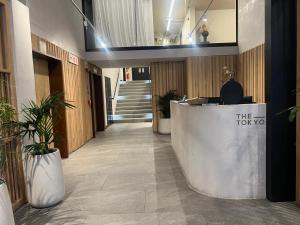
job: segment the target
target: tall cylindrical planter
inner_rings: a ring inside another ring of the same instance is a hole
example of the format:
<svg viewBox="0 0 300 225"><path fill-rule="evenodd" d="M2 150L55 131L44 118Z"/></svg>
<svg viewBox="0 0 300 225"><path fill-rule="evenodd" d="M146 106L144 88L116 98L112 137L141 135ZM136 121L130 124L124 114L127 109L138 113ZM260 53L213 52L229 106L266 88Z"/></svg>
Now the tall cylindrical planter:
<svg viewBox="0 0 300 225"><path fill-rule="evenodd" d="M1 183L3 184L0 184L0 224L7 225L15 225L13 212L11 202L6 184L5 183Z"/></svg>
<svg viewBox="0 0 300 225"><path fill-rule="evenodd" d="M65 195L65 190L63 173L62 162L59 150L55 148L54 152L45 155L27 156L24 167L25 173L26 192L28 201L33 207L38 208L45 208L53 206L57 204L63 200Z"/></svg>
<svg viewBox="0 0 300 225"><path fill-rule="evenodd" d="M171 119L167 118L160 118L159 121L158 132L161 134L171 134Z"/></svg>

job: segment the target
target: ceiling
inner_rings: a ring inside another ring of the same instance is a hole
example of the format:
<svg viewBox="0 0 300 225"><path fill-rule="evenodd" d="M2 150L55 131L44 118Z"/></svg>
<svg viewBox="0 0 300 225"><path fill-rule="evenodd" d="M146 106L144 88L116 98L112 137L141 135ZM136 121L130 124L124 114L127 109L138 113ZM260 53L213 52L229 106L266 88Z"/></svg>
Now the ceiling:
<svg viewBox="0 0 300 225"><path fill-rule="evenodd" d="M169 38L173 38L180 34L185 17L186 11L189 7L194 7L198 10L205 10L208 6L211 0L175 0L174 10L172 16L172 25L171 23ZM155 37L164 37L166 34L166 29L168 21L168 16L172 0L153 0L153 7L154 29ZM209 9L234 9L235 7L236 0L214 0L214 1Z"/></svg>
<svg viewBox="0 0 300 225"><path fill-rule="evenodd" d="M168 16L172 0L153 0L153 11L154 25L154 29L155 37L161 36L165 36L166 29L168 22ZM170 28L170 33L175 34L179 33L180 31L185 18L185 0L175 0L174 8L172 16L172 24Z"/></svg>

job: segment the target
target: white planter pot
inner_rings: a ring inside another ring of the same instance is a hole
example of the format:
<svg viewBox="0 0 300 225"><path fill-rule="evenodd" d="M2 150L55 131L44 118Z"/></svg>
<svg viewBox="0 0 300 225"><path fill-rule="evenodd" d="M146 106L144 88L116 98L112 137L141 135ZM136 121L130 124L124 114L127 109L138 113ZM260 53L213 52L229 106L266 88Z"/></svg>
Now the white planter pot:
<svg viewBox="0 0 300 225"><path fill-rule="evenodd" d="M158 132L161 134L171 134L171 119L162 118L161 117L159 121Z"/></svg>
<svg viewBox="0 0 300 225"><path fill-rule="evenodd" d="M13 212L10 197L9 199L9 195L6 184L4 183L2 184L0 184L0 224L3 225L15 225Z"/></svg>
<svg viewBox="0 0 300 225"><path fill-rule="evenodd" d="M59 150L55 148L55 152L44 155L38 155L33 157L29 155L25 161L24 159L25 164L24 166L25 174L26 192L28 201L33 207L38 208L44 208L53 206L57 204L63 200L65 195L65 190L63 173L62 162Z"/></svg>

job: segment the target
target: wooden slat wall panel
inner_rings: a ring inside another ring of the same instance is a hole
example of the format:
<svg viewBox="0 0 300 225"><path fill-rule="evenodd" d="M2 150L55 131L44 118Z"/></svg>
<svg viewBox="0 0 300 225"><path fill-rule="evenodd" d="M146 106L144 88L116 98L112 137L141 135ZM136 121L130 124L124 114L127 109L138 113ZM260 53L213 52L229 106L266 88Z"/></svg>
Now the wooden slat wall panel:
<svg viewBox="0 0 300 225"><path fill-rule="evenodd" d="M265 46L261 45L257 47L249 50L243 53L239 57L238 68L237 79L242 85L244 87L245 95L249 96L253 96L253 100L258 103L265 103Z"/></svg>
<svg viewBox="0 0 300 225"><path fill-rule="evenodd" d="M187 90L188 98L203 97L216 97L220 95L220 90L222 86L223 82L223 69L225 65L236 71L237 67L237 56L201 56L199 57L189 57L187 60L187 68L186 72L187 76Z"/></svg>
<svg viewBox="0 0 300 225"><path fill-rule="evenodd" d="M153 128L154 132L157 132L158 124L158 118L160 117L160 113L158 109L158 97L162 95L166 94L167 91L172 90L177 90L178 95L182 95L186 94L186 87L185 66L185 62L158 62L156 63L152 63L151 66L152 91L153 118Z"/></svg>
<svg viewBox="0 0 300 225"><path fill-rule="evenodd" d="M214 56L192 57L187 58L187 90L189 98L200 97L214 97L219 96L224 79L223 74L223 67L227 66L236 72L235 79L241 83L245 91L245 95L249 96L253 96L254 101L258 103L265 103L265 73L264 45L262 45L243 53L239 56Z"/></svg>
<svg viewBox="0 0 300 225"><path fill-rule="evenodd" d="M0 17L1 15L0 24L0 35L1 37L0 58L2 58L0 64L0 78L3 82L0 83L0 98L13 105L16 107L16 88L13 68L13 64L11 43L10 14L9 1L5 0L0 0ZM18 208L26 202L25 189L23 172L20 143L17 139L8 138L2 142L2 146L7 155L7 159L5 171L5 176L7 183L12 204L14 209Z"/></svg>
<svg viewBox="0 0 300 225"><path fill-rule="evenodd" d="M19 140L11 138L6 138L5 141L1 140L0 146L2 150L6 153L6 156L5 177L9 191L12 204L14 209L16 209L26 202L25 189L23 171L21 153L21 149ZM11 79L12 75L7 73L0 73L0 99L4 100L9 103L13 104L11 96L12 90L10 89ZM8 136L10 135L2 132L1 136Z"/></svg>
<svg viewBox="0 0 300 225"><path fill-rule="evenodd" d="M74 151L84 144L93 137L92 124L92 118L91 107L89 103L90 99L90 89L89 78L88 74L86 70L86 62L80 58L79 62L79 66L75 65L68 62L68 52L53 44L33 34L32 35L32 46L34 51L40 52L39 45L40 40L47 42L47 55L51 56L58 59L62 61L63 71L63 75L64 91L66 100L71 101L76 107L76 109L66 111L67 132L68 138L68 146L69 152Z"/></svg>

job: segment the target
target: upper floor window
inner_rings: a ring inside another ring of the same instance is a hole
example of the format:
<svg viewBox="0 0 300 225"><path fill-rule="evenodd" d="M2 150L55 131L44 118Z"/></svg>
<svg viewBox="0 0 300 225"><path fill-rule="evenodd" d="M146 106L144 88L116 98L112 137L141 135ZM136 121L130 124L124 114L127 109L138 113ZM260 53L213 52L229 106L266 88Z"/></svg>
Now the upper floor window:
<svg viewBox="0 0 300 225"><path fill-rule="evenodd" d="M86 44L87 50L92 50L104 48L145 47L197 45L197 44L236 43L237 31L237 9L237 0L84 0L84 12L94 25L94 29L86 25Z"/></svg>

